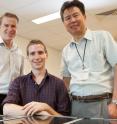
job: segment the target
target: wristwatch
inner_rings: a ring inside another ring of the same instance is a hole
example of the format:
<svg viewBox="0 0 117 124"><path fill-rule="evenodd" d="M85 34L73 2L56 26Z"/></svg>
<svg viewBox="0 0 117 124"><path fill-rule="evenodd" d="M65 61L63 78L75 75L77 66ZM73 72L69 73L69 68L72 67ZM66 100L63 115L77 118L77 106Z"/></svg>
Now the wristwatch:
<svg viewBox="0 0 117 124"><path fill-rule="evenodd" d="M113 99L112 102L112 103L117 105L117 99Z"/></svg>

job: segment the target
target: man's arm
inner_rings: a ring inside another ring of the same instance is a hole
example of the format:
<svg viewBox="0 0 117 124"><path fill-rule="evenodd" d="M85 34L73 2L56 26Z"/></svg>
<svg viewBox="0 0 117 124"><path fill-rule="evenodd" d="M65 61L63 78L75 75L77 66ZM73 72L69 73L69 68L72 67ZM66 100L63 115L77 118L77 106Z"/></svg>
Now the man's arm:
<svg viewBox="0 0 117 124"><path fill-rule="evenodd" d="M10 103L6 103L5 105L4 103L3 109L3 113L4 115L17 116L21 116L25 115L25 112L22 108L24 107L14 104Z"/></svg>
<svg viewBox="0 0 117 124"><path fill-rule="evenodd" d="M63 80L68 91L69 91L69 88L71 77L63 77Z"/></svg>
<svg viewBox="0 0 117 124"><path fill-rule="evenodd" d="M114 80L113 91L113 95L112 100L117 100L117 63L115 66L114 76Z"/></svg>
<svg viewBox="0 0 117 124"><path fill-rule="evenodd" d="M24 106L16 105L17 104L6 103L3 107L3 113L4 115L17 116L31 115L38 114L38 113L40 114L44 114L48 115L46 114L50 115L48 114L53 115L61 115L57 112L47 104L46 103L36 102L31 102L29 103Z"/></svg>
<svg viewBox="0 0 117 124"><path fill-rule="evenodd" d="M71 104L68 92L66 87L63 81L60 82L62 83L58 83L58 85L56 87L56 99L57 97L56 102L56 106L57 112L61 113L63 115L70 115L71 108Z"/></svg>
<svg viewBox="0 0 117 124"><path fill-rule="evenodd" d="M115 65L114 76L114 81L113 88L113 92L112 95L113 93L112 100L113 101L113 100L117 100L117 64ZM113 102L111 102L108 107L110 117L113 118L117 118L117 104L113 103Z"/></svg>

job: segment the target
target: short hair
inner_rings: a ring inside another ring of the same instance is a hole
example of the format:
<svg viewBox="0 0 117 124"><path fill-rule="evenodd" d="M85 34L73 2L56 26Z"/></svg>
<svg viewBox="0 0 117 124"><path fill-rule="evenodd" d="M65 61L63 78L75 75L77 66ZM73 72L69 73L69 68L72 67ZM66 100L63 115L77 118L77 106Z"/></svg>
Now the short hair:
<svg viewBox="0 0 117 124"><path fill-rule="evenodd" d="M0 25L1 25L3 18L6 17L14 18L18 21L16 22L19 22L19 20L18 16L12 13L7 12L3 14L0 18Z"/></svg>
<svg viewBox="0 0 117 124"><path fill-rule="evenodd" d="M31 40L28 44L26 49L27 53L27 57L29 55L29 51L28 50L31 45L40 44L44 47L44 50L47 55L47 50L45 44L40 40Z"/></svg>
<svg viewBox="0 0 117 124"><path fill-rule="evenodd" d="M85 15L85 7L83 3L78 0L71 0L73 1L68 1L64 2L60 10L60 12L61 20L64 21L64 19L63 14L65 10L72 7L76 7L79 8L82 14Z"/></svg>

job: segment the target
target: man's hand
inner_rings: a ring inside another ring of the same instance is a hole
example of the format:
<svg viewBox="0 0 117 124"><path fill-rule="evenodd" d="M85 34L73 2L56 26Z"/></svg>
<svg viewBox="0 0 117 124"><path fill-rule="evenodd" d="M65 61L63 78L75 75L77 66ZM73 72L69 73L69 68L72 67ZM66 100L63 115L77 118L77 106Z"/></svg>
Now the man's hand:
<svg viewBox="0 0 117 124"><path fill-rule="evenodd" d="M26 115L33 115L39 112L46 111L48 111L49 107L46 103L36 102L31 102L27 104L22 108L24 110Z"/></svg>
<svg viewBox="0 0 117 124"><path fill-rule="evenodd" d="M111 102L108 106L108 111L110 118L117 118L117 105L112 103Z"/></svg>

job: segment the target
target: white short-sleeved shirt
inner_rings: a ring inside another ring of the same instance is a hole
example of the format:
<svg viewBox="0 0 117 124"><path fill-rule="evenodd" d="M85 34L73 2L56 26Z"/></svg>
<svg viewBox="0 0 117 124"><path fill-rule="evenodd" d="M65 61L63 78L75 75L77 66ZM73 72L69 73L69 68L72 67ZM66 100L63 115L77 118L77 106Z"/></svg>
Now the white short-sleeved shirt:
<svg viewBox="0 0 117 124"><path fill-rule="evenodd" d="M12 48L10 48L10 49L6 47L1 37L0 38L0 94L7 94L9 85L11 81L15 79L17 77L23 74L24 58L22 55L22 53L19 49L15 43L14 42Z"/></svg>
<svg viewBox="0 0 117 124"><path fill-rule="evenodd" d="M62 64L61 73L63 77L71 77L70 86L70 92L74 94L75 95L85 96L88 95L94 95L101 94L105 92L112 92L113 88L113 76L114 78L113 69L114 67L117 62L117 44L109 32L103 31L92 31L88 29L87 30L84 37L78 42L76 42L72 39L70 43L67 44L64 48L62 54ZM85 71L82 71L82 62L80 56L83 58L83 57L85 45L86 44L86 47L84 59ZM79 57L78 53L79 51L80 55ZM75 45L76 43L76 47ZM76 48L77 45L77 49Z"/></svg>

